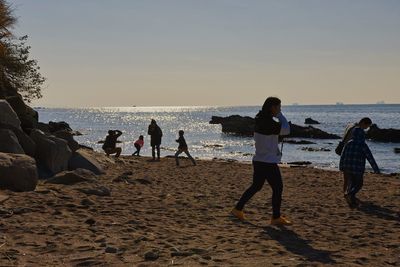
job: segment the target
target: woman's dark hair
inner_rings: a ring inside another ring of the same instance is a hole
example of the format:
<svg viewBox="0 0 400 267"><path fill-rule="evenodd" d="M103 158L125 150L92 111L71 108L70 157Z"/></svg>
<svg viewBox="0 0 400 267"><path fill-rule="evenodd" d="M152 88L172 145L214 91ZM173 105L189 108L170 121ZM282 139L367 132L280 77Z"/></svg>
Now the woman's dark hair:
<svg viewBox="0 0 400 267"><path fill-rule="evenodd" d="M366 117L362 119L361 119L359 123L359 124L372 125L372 120L370 118Z"/></svg>
<svg viewBox="0 0 400 267"><path fill-rule="evenodd" d="M142 136L141 134L139 137L140 140L143 140L144 138L143 134Z"/></svg>
<svg viewBox="0 0 400 267"><path fill-rule="evenodd" d="M184 131L182 130L180 130L179 133L180 136L183 136L184 135Z"/></svg>
<svg viewBox="0 0 400 267"><path fill-rule="evenodd" d="M263 113L270 114L271 114L271 109L274 105L275 106L281 105L281 100L279 98L275 97L268 97L265 102L262 108Z"/></svg>

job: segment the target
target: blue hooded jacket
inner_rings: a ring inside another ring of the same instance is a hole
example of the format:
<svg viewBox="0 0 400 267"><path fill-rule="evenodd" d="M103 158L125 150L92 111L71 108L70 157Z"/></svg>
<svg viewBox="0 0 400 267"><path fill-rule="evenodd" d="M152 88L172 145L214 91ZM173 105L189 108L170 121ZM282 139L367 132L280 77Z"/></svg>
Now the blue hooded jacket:
<svg viewBox="0 0 400 267"><path fill-rule="evenodd" d="M378 173L380 172L379 168L368 146L365 141L365 133L363 129L357 127L353 131L353 138L345 146L342 153L339 167L341 171L350 173L355 175L362 176L365 171L366 160L368 160L372 167L375 172Z"/></svg>

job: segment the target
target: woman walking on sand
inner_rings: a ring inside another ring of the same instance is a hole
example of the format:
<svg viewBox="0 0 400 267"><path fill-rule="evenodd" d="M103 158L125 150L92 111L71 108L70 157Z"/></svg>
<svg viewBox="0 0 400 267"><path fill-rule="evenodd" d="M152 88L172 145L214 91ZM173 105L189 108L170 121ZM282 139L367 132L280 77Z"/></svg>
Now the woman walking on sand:
<svg viewBox="0 0 400 267"><path fill-rule="evenodd" d="M282 179L278 163L280 163L282 154L279 148L279 135L290 135L290 126L288 122L281 112L281 100L274 97L270 97L266 99L261 111L256 116L255 120L256 122L254 135L256 151L253 160L253 183L244 193L234 209L232 210L231 214L241 220L245 220L243 209L245 205L257 192L261 190L266 179L272 189L272 201L273 215L271 221L271 225L291 225L290 221L281 215L281 208L283 185ZM274 118L278 118L279 122L275 121Z"/></svg>

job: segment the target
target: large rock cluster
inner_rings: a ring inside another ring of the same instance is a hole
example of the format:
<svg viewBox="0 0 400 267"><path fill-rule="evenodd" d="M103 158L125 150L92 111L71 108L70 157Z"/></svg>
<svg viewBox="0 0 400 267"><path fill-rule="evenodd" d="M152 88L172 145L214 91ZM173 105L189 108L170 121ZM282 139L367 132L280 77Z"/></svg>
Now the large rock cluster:
<svg viewBox="0 0 400 267"><path fill-rule="evenodd" d="M21 96L16 93L12 95L3 96L0 100L0 188L16 191L31 191L35 189L39 178L49 178L64 171L79 169L86 169L91 171L96 174L101 174L103 171L99 163L90 154L86 153L74 139L74 135L80 134L73 131L67 123L63 122L51 122L47 124L39 122L39 117L37 112L29 106L25 104Z"/></svg>
<svg viewBox="0 0 400 267"><path fill-rule="evenodd" d="M222 131L225 133L238 135L243 136L253 136L254 132L255 123L255 119L250 117L244 117L237 115L226 117L221 117L213 116L210 124L222 124ZM300 138L328 139L339 139L340 137L336 135L325 132L317 128L310 126L305 127L297 125L290 123L291 128L291 132L289 137Z"/></svg>

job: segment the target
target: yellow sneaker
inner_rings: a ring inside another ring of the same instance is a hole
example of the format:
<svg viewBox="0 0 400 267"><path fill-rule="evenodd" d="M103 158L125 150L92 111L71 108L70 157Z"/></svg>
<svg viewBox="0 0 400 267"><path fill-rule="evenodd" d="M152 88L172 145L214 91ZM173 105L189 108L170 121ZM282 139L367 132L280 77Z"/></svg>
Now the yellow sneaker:
<svg viewBox="0 0 400 267"><path fill-rule="evenodd" d="M271 225L280 226L288 225L292 225L292 222L283 216L282 216L278 218L272 218L271 221Z"/></svg>
<svg viewBox="0 0 400 267"><path fill-rule="evenodd" d="M234 208L231 212L231 214L240 220L243 221L245 220L245 216L243 211L237 210L239 209Z"/></svg>

